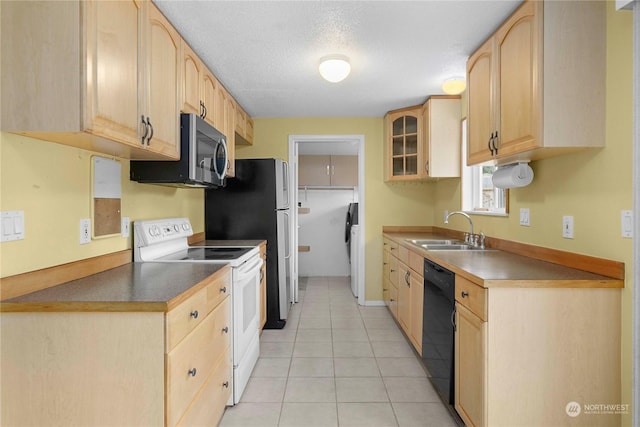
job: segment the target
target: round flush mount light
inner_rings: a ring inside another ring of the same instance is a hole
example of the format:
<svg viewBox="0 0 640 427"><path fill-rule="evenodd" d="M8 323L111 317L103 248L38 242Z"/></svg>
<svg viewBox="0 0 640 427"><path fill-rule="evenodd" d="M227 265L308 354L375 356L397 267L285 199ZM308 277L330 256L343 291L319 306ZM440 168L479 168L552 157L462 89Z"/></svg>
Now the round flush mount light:
<svg viewBox="0 0 640 427"><path fill-rule="evenodd" d="M442 85L442 89L446 94L453 95L457 95L463 92L466 88L466 80L462 77L454 77L448 79L444 81Z"/></svg>
<svg viewBox="0 0 640 427"><path fill-rule="evenodd" d="M349 61L349 58L343 55L329 55L321 58L319 66L319 71L322 77L329 82L336 83L342 81L349 75L351 68Z"/></svg>

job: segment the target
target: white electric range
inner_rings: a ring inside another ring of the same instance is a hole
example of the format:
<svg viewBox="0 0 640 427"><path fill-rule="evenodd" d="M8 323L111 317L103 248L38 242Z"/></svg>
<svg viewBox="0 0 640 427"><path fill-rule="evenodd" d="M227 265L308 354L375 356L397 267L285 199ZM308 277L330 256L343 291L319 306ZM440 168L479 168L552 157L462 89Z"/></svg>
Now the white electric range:
<svg viewBox="0 0 640 427"><path fill-rule="evenodd" d="M134 262L202 262L224 264L229 264L232 270L231 296L232 300L233 382L233 392L228 404L232 405L238 403L259 356L260 288L262 260L257 246L189 246L188 237L194 235L190 222L187 218L170 218L165 219L134 222Z"/></svg>

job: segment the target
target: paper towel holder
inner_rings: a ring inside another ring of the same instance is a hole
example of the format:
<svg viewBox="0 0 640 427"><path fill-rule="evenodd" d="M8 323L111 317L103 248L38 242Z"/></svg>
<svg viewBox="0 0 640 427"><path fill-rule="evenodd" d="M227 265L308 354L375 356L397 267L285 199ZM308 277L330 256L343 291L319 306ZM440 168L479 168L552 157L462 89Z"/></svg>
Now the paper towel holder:
<svg viewBox="0 0 640 427"><path fill-rule="evenodd" d="M492 179L494 187L503 189L523 187L529 185L532 181L534 176L533 171L529 165L528 166L529 161L520 161L518 162L500 166L495 170Z"/></svg>

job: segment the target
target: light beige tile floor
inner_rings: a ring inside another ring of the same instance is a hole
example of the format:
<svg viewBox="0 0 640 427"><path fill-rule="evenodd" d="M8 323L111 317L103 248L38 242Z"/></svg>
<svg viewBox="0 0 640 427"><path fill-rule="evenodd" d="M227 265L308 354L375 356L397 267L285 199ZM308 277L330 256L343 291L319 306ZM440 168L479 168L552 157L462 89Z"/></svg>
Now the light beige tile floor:
<svg viewBox="0 0 640 427"><path fill-rule="evenodd" d="M431 385L421 362L385 307L363 307L358 305L350 290L349 278L301 278L300 302L293 306L285 328L281 330L264 330L261 336L261 354L240 403L226 410L219 427L309 427L354 426L381 427L458 426Z"/></svg>

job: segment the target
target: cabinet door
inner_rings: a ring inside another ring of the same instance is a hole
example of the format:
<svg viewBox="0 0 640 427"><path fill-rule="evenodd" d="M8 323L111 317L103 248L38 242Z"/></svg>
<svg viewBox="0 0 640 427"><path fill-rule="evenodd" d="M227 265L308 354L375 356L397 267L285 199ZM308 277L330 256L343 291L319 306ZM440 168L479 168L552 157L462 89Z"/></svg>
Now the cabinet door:
<svg viewBox="0 0 640 427"><path fill-rule="evenodd" d="M481 427L486 425L485 393L486 379L486 323L460 304L456 304L455 358L455 408L467 426Z"/></svg>
<svg viewBox="0 0 640 427"><path fill-rule="evenodd" d="M225 134L227 141L227 152L228 156L227 173L228 177L235 177L235 121L236 117L235 104L233 99L226 90L221 92L224 98L224 131L221 131Z"/></svg>
<svg viewBox="0 0 640 427"><path fill-rule="evenodd" d="M503 25L496 34L496 51L497 75L496 96L499 101L498 107L499 127L498 141L499 155L506 155L532 148L537 145L538 112L541 108L538 93L540 86L537 73L539 29L537 24L536 7L535 2L525 2Z"/></svg>
<svg viewBox="0 0 640 427"><path fill-rule="evenodd" d="M410 332L409 336L414 346L420 355L422 354L423 307L424 293L424 278L412 271L410 275Z"/></svg>
<svg viewBox="0 0 640 427"><path fill-rule="evenodd" d="M446 177L460 177L461 131L460 127L461 113L461 102L459 96L432 96L425 104L423 112L423 157L421 174L425 177L437 178Z"/></svg>
<svg viewBox="0 0 640 427"><path fill-rule="evenodd" d="M410 334L410 328L411 320L410 316L411 306L411 297L410 288L411 284L410 279L410 273L408 267L402 263L398 263L398 320L401 326L408 335Z"/></svg>
<svg viewBox="0 0 640 427"><path fill-rule="evenodd" d="M467 90L468 104L467 127L468 125L467 161L469 165L483 162L492 159L492 154L489 148L490 139L495 129L493 98L492 92L494 84L492 76L493 46L493 37L483 44L467 61L467 78L468 86Z"/></svg>
<svg viewBox="0 0 640 427"><path fill-rule="evenodd" d="M331 155L331 185L336 186L358 186L358 156L337 156Z"/></svg>
<svg viewBox="0 0 640 427"><path fill-rule="evenodd" d="M420 125L421 107L419 107L413 111L406 111L390 114L388 119L390 122L388 139L387 143L389 147L388 152L389 158L385 160L389 162L390 180L401 180L414 179L418 178L419 145L421 124Z"/></svg>
<svg viewBox="0 0 640 427"><path fill-rule="evenodd" d="M144 128L139 123L144 110L139 93L139 83L143 78L139 57L142 44L143 7L146 3L135 1L108 2L102 1L89 1L84 4L86 16L85 28L86 58L86 103L83 121L83 127L90 133L130 145L140 147Z"/></svg>
<svg viewBox="0 0 640 427"><path fill-rule="evenodd" d="M182 102L181 107L183 112L188 113L194 113L200 115L202 112L201 103L201 77L204 65L186 42L182 39Z"/></svg>
<svg viewBox="0 0 640 427"><path fill-rule="evenodd" d="M218 85L218 81L208 69L204 66L201 82L201 87L202 95L204 120L215 127L216 102L216 98L218 95L217 87Z"/></svg>
<svg viewBox="0 0 640 427"><path fill-rule="evenodd" d="M181 39L177 31L155 6L149 2L147 30L146 54L147 62L146 70L147 80L147 114L152 125L153 136L149 142L149 149L155 152L162 153L177 159L180 157L179 146L179 111L178 96L180 81L180 45Z"/></svg>
<svg viewBox="0 0 640 427"><path fill-rule="evenodd" d="M327 155L301 155L299 158L299 186L327 186L331 185L331 178L330 174L331 164L331 156Z"/></svg>

